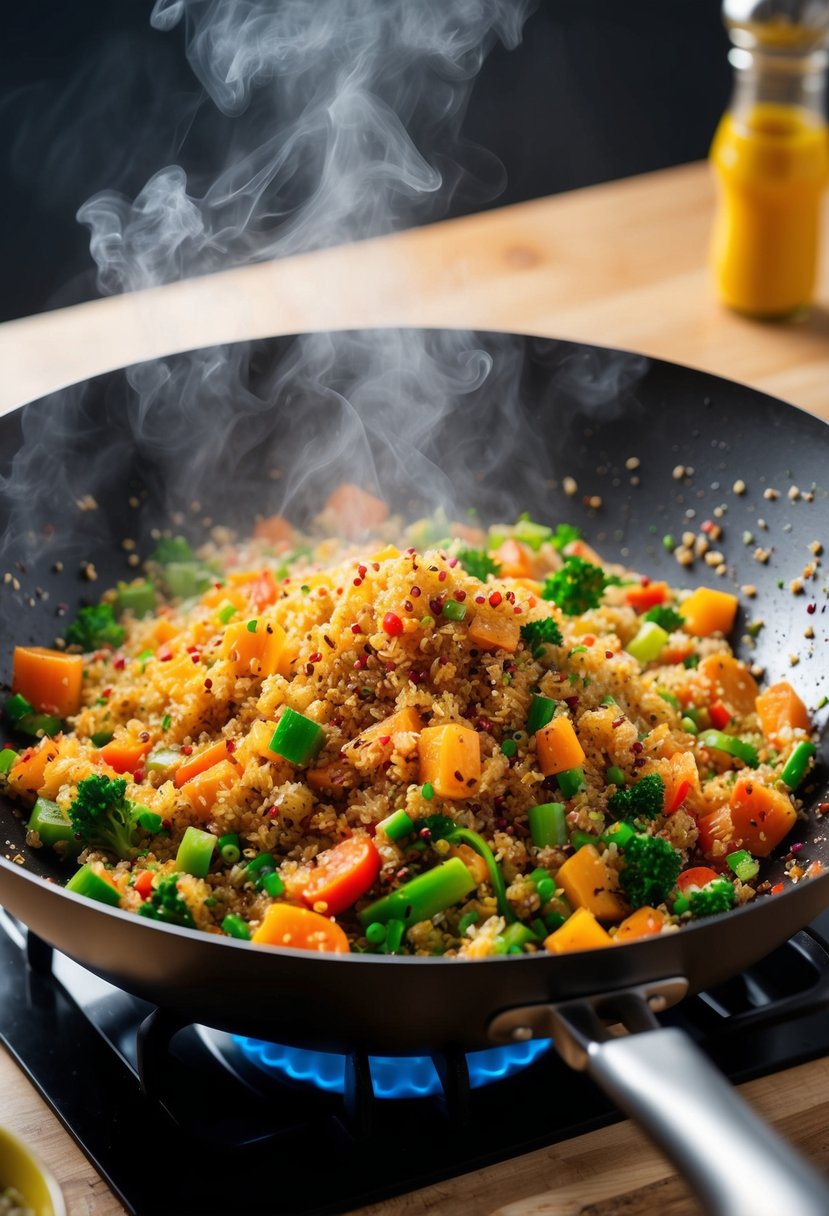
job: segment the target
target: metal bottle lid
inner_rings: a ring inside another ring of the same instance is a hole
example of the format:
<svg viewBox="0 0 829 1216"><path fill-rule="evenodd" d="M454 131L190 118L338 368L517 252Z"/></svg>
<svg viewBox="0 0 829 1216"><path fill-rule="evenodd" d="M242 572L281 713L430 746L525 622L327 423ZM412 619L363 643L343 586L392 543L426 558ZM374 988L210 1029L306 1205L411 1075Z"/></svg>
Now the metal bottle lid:
<svg viewBox="0 0 829 1216"><path fill-rule="evenodd" d="M807 53L825 45L829 37L829 0L723 0L722 15L730 37L735 46L747 49L762 48L778 50L785 53Z"/></svg>

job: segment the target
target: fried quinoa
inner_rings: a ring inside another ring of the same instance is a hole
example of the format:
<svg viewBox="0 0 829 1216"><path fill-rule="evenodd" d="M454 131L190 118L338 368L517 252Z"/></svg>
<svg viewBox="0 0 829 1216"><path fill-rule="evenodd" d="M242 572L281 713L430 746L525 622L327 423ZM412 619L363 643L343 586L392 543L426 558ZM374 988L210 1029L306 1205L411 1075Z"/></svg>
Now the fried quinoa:
<svg viewBox="0 0 829 1216"><path fill-rule="evenodd" d="M368 540L326 540L338 521L327 513L304 535L279 516L260 521L250 538L221 537L194 552L182 537L163 537L142 575L83 611L55 650L18 647L7 721L39 738L1 753L2 781L28 817L27 844L61 853L71 889L124 910L189 929L282 947L481 958L492 954L596 948L678 929L689 920L726 911L763 891L762 860L788 835L802 810L796 793L815 755L811 722L797 691L784 681L762 690L728 644L738 598L710 587L688 592L603 561L574 531L529 522L485 530L374 518Z"/></svg>

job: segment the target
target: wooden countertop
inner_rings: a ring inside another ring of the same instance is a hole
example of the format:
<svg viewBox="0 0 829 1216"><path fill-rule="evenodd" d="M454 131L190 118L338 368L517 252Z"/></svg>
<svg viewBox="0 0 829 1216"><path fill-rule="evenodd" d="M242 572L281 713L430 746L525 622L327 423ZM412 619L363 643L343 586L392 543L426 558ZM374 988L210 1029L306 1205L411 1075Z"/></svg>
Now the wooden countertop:
<svg viewBox="0 0 829 1216"><path fill-rule="evenodd" d="M178 350L253 337L320 329L403 324L500 329L572 339L627 349L714 372L764 390L829 420L829 249L823 258L816 304L808 318L783 324L760 324L728 313L713 298L706 260L714 193L707 164L695 164L557 196L366 242L201 278L129 296L105 299L0 325L0 412L87 376ZM699 1210L661 1157L629 1121L364 1210L359 1216L411 1216L434 1211L446 1216L609 1216L662 1213L686 1216ZM10 1058L0 1051L0 1120L39 1150L63 1185L72 1216L122 1216L123 1210ZM829 1058L742 1086L746 1098L823 1168L829 1168Z"/></svg>

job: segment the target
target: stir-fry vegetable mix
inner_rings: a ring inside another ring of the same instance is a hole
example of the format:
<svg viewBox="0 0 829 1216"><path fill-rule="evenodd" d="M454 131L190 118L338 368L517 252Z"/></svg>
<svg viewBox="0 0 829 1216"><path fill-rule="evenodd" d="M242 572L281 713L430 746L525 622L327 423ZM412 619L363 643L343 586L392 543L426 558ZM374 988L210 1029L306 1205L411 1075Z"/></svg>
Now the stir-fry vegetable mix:
<svg viewBox="0 0 829 1216"><path fill-rule="evenodd" d="M273 945L321 950L483 957L496 954L609 947L723 912L763 892L761 861L791 832L815 752L810 717L797 690L784 680L763 689L727 645L739 600L726 591L704 586L689 593L603 563L569 524L554 529L527 519L488 531L425 521L403 530L377 501L351 487L347 503L360 508L360 528L380 540L339 543L300 534L280 516L261 520L251 539L194 553L182 537L162 538L140 578L120 585L78 614L55 649L17 646L5 718L10 742L0 752L0 779L28 815L28 843L62 855L70 890L166 924ZM792 856L791 878L804 876Z"/></svg>

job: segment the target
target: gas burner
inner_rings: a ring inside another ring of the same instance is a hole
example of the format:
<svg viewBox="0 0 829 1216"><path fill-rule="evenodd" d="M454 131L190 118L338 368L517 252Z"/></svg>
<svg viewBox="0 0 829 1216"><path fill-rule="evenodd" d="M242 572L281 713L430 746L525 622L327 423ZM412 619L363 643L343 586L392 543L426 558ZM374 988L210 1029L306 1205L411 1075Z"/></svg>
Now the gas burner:
<svg viewBox="0 0 829 1216"><path fill-rule="evenodd" d="M232 1036L244 1057L268 1074L291 1081L310 1085L330 1093L344 1094L346 1086L346 1056L335 1053L309 1050L237 1036ZM432 1056L401 1057L369 1056L368 1060L374 1097L380 1100L421 1098L441 1094L444 1089ZM510 1077L528 1067L552 1047L551 1039L539 1039L516 1045L472 1052L466 1055L470 1089L476 1089Z"/></svg>

